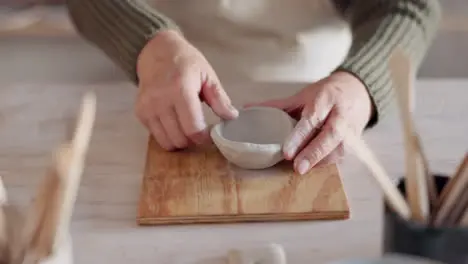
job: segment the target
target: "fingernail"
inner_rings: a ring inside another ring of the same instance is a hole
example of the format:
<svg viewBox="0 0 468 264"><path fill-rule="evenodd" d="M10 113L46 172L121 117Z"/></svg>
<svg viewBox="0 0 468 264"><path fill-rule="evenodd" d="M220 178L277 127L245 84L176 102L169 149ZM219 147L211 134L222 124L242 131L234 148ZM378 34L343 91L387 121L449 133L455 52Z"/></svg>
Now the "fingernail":
<svg viewBox="0 0 468 264"><path fill-rule="evenodd" d="M229 104L229 109L235 118L236 117L239 115L239 112L234 106L230 105Z"/></svg>
<svg viewBox="0 0 468 264"><path fill-rule="evenodd" d="M295 153L295 149L294 145L290 143L286 143L286 145L284 147L284 153L287 159L291 159L293 158Z"/></svg>
<svg viewBox="0 0 468 264"><path fill-rule="evenodd" d="M305 160L303 160L299 163L298 170L299 174L303 175L304 174L308 171L310 167L310 163L309 161L304 159Z"/></svg>
<svg viewBox="0 0 468 264"><path fill-rule="evenodd" d="M286 159L291 160L293 157L294 153L292 148L286 148L284 152L285 156Z"/></svg>

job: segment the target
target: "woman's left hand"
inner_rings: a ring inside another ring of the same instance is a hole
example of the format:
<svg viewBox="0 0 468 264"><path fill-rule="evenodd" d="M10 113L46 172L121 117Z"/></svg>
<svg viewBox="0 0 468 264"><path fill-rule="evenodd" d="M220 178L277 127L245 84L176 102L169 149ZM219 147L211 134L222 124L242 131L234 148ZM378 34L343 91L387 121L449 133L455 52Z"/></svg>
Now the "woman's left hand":
<svg viewBox="0 0 468 264"><path fill-rule="evenodd" d="M337 162L344 156L344 147L343 142L345 134L348 128L355 133L361 134L371 117L372 109L372 101L364 84L352 74L345 72L337 72L324 79L306 87L298 93L287 98L252 104L247 106L266 106L279 108L287 112L299 121L293 131L287 138L283 146L283 152L286 160L294 160L294 170L300 174L305 174L313 167Z"/></svg>

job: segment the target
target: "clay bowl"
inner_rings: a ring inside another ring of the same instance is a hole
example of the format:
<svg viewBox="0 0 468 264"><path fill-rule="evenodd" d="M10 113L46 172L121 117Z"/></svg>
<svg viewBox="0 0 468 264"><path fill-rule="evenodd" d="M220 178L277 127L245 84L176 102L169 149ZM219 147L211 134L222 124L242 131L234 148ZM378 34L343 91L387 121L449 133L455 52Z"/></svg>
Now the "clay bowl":
<svg viewBox="0 0 468 264"><path fill-rule="evenodd" d="M279 109L267 107L252 107L240 111L238 118L219 123L212 128L211 133L211 137L214 143L225 158L232 163L242 168L249 169L262 169L270 167L283 160L282 146L287 136L291 133L294 128L296 121L283 111Z"/></svg>

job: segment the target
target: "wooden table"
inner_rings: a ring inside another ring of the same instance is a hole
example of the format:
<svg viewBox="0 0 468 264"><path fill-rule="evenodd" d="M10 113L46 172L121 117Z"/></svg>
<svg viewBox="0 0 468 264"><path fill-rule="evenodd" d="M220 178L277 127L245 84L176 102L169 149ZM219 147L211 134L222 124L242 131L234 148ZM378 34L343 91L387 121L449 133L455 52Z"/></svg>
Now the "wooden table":
<svg viewBox="0 0 468 264"><path fill-rule="evenodd" d="M366 257L380 255L381 223L381 195L366 169L350 155L341 167L344 182L351 206L351 220L335 222L309 222L254 224L140 227L136 226L135 215L147 144L147 134L132 113L136 90L129 83L111 83L95 85L59 84L38 84L34 82L15 82L1 85L0 94L0 175L4 177L11 199L22 205L29 201L38 182L44 174L50 150L65 137L66 124L77 110L81 94L87 89L94 89L98 96L98 110L96 127L74 217L73 232L76 260L77 264L110 263L117 264L136 263L140 264L151 263L224 263L216 260L231 247L248 247L276 241L285 247L290 263L324 263L328 261L351 257ZM417 115L416 120L433 168L439 171L452 173L457 163L468 147L468 80L425 80L418 83ZM403 156L401 132L395 113L391 113L386 121L365 136L392 175L397 176L403 173ZM251 84L226 84L236 103L262 97L264 92L255 88L248 96L236 93L237 87L258 86ZM284 84L272 84L271 96L279 96L278 90L298 89L300 85Z"/></svg>

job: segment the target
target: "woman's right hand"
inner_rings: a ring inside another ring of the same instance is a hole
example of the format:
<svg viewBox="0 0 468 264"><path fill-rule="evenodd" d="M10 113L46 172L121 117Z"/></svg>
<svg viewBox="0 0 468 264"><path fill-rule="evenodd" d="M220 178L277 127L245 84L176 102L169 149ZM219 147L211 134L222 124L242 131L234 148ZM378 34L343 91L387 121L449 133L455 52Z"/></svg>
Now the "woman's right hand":
<svg viewBox="0 0 468 264"><path fill-rule="evenodd" d="M136 115L149 130L161 147L169 151L184 148L192 144L200 144L209 138L209 133L202 109L202 101L208 104L216 115L224 119L232 119L237 117L238 112L232 105L230 99L222 87L216 74L204 56L179 33L171 30L158 33L154 38L149 41L140 53L137 64L137 72L139 80L139 93L135 107Z"/></svg>

